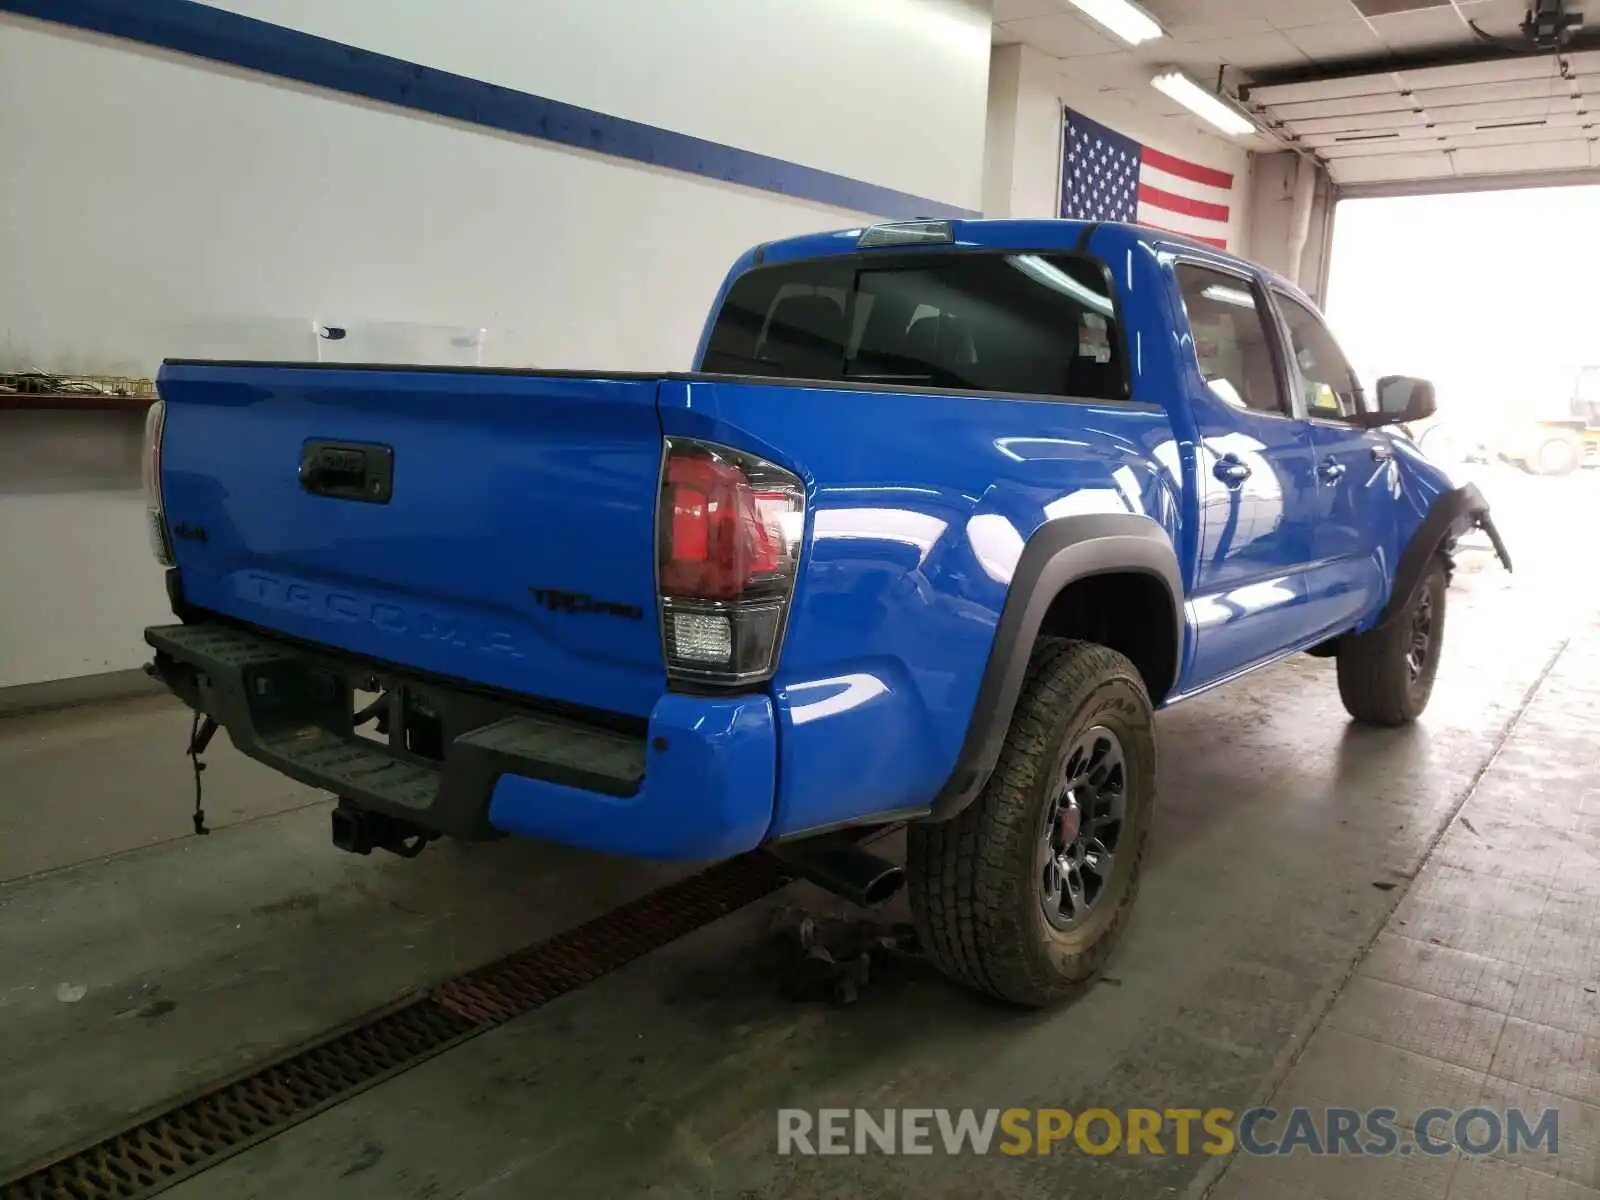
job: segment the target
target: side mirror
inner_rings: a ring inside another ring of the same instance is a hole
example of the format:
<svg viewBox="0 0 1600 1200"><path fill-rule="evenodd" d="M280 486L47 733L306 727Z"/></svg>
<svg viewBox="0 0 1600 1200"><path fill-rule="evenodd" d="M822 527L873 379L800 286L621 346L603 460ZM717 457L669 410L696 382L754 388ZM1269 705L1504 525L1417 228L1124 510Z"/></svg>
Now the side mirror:
<svg viewBox="0 0 1600 1200"><path fill-rule="evenodd" d="M1406 424L1423 420L1434 415L1436 411L1436 388L1430 381L1409 376L1384 376L1377 382L1377 412L1368 417L1371 425Z"/></svg>

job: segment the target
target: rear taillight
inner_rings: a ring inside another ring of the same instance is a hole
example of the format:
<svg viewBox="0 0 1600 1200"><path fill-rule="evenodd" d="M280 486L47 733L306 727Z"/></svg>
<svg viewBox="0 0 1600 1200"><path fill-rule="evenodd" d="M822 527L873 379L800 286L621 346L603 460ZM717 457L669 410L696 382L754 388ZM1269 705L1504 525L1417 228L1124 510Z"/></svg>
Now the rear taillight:
<svg viewBox="0 0 1600 1200"><path fill-rule="evenodd" d="M796 574L804 522L804 487L794 474L765 460L716 444L669 437L664 455L658 511L658 581L664 649L669 676L714 683L749 683L768 678L775 669Z"/></svg>
<svg viewBox="0 0 1600 1200"><path fill-rule="evenodd" d="M161 470L162 443L164 431L164 403L158 400L149 407L146 419L142 472L147 514L147 524L152 552L159 563L166 568L175 564L165 518Z"/></svg>

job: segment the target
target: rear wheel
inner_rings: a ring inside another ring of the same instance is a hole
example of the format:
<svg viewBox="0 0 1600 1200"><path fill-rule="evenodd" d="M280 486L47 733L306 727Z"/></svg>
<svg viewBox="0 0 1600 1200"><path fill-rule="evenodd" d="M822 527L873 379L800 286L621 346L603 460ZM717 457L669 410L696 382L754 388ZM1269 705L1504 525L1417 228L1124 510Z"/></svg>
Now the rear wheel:
<svg viewBox="0 0 1600 1200"><path fill-rule="evenodd" d="M1101 969L1121 933L1134 902L1152 818L1156 762L1152 707L1137 669L1123 656L1096 644L1066 641L1036 651L995 771L979 796L959 816L947 822L916 825L908 833L908 872L913 913L922 943L940 968L963 984L1015 1003L1038 1006L1063 998Z"/></svg>
<svg viewBox="0 0 1600 1200"><path fill-rule="evenodd" d="M1582 464L1584 446L1579 436L1571 431L1563 431L1546 438L1536 449L1533 462L1536 473L1543 475L1561 476L1570 474Z"/></svg>
<svg viewBox="0 0 1600 1200"><path fill-rule="evenodd" d="M1393 727L1414 721L1426 709L1436 677L1445 628L1447 577L1444 563L1435 557L1406 609L1366 634L1348 636L1340 640L1337 661L1340 696L1349 714L1363 723Z"/></svg>
<svg viewBox="0 0 1600 1200"><path fill-rule="evenodd" d="M1453 465L1467 461L1468 454L1466 445L1449 426L1438 424L1423 431L1416 440L1419 449L1434 462L1446 465Z"/></svg>

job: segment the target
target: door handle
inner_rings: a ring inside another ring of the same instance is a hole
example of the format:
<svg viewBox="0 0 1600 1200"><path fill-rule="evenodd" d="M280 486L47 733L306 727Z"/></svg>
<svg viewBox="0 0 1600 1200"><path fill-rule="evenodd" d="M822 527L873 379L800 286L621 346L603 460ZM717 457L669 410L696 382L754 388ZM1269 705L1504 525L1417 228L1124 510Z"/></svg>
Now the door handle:
<svg viewBox="0 0 1600 1200"><path fill-rule="evenodd" d="M1393 457L1393 452L1390 446L1385 444L1381 445L1374 445L1371 450L1371 456L1374 461L1382 462L1391 460Z"/></svg>
<svg viewBox="0 0 1600 1200"><path fill-rule="evenodd" d="M1325 482L1336 483L1345 475L1347 468L1342 464L1332 459L1327 459L1318 468L1318 474Z"/></svg>
<svg viewBox="0 0 1600 1200"><path fill-rule="evenodd" d="M304 445L298 470L300 485L305 492L333 499L385 504L390 502L393 480L393 450L390 446L371 444L344 444L313 440Z"/></svg>
<svg viewBox="0 0 1600 1200"><path fill-rule="evenodd" d="M1219 459L1213 467L1213 473L1215 477L1230 487L1239 487L1251 476L1250 467L1231 455Z"/></svg>

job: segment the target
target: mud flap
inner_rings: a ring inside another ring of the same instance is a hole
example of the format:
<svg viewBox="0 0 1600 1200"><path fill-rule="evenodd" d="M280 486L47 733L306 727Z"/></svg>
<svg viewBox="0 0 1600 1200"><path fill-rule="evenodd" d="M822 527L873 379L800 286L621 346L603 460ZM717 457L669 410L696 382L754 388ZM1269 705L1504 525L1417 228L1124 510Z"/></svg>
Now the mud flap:
<svg viewBox="0 0 1600 1200"><path fill-rule="evenodd" d="M1512 559L1486 507L1485 509L1477 514L1476 525L1487 535L1498 558L1508 572L1514 572Z"/></svg>

